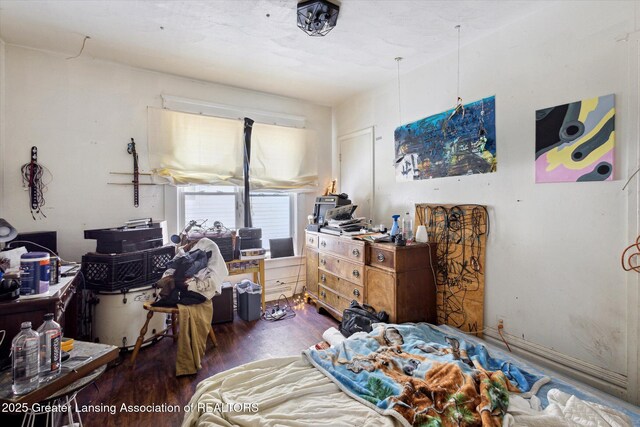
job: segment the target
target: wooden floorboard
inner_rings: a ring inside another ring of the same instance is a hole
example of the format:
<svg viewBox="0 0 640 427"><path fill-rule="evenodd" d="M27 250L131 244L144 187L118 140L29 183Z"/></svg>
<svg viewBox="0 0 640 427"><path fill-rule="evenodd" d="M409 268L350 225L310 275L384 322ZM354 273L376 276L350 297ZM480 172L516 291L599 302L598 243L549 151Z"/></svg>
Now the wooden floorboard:
<svg viewBox="0 0 640 427"><path fill-rule="evenodd" d="M120 411L122 405L178 405L182 408L188 403L199 382L215 374L242 364L259 359L300 354L302 350L320 341L323 332L331 326L337 326L337 321L325 314L319 314L313 305L303 304L296 306L296 318L272 322L262 320L246 322L236 316L234 322L214 325L218 347L212 348L210 340L202 364L202 368L196 375L176 378L175 373L176 346L171 339L166 338L141 350L136 361L136 369L131 369L129 361L132 353L121 354L121 364L111 368L100 377L96 384L83 390L78 397L79 405L103 405L103 412L81 414L85 426L136 426L143 427L180 426L184 415L182 411L175 413L166 412L159 414L134 412L130 413ZM115 405L116 411L113 415L107 411Z"/></svg>

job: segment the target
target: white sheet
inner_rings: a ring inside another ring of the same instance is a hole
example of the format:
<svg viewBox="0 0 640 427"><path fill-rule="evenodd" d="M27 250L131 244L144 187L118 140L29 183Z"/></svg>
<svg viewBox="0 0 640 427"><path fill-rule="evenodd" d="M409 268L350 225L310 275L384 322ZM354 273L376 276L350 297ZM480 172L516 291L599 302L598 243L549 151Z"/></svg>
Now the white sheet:
<svg viewBox="0 0 640 427"><path fill-rule="evenodd" d="M547 394L549 405L542 411L539 406L539 401L535 396L529 401L515 394L510 395L508 413L503 420L503 427L575 427L579 426L598 427L631 427L631 422L624 414L602 405L585 401L556 389L551 389Z"/></svg>
<svg viewBox="0 0 640 427"><path fill-rule="evenodd" d="M346 395L331 381L300 356L287 357L263 360L246 364L218 374L201 382L190 402L192 411L185 414L182 427L230 426L363 426L396 427L400 425L393 418L381 415L363 405ZM236 413L233 409L234 405L242 409ZM251 404L258 405L251 408Z"/></svg>

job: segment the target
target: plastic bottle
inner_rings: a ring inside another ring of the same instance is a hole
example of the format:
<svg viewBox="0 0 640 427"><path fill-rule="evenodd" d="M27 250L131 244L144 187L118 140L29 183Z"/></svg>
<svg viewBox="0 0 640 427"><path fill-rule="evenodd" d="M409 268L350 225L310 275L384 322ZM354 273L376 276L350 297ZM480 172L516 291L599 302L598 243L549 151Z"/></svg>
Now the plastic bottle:
<svg viewBox="0 0 640 427"><path fill-rule="evenodd" d="M413 239L413 235L412 220L409 212L406 212L405 216L403 217L402 224L402 234L404 239L408 242L412 241Z"/></svg>
<svg viewBox="0 0 640 427"><path fill-rule="evenodd" d="M19 395L27 394L37 388L39 383L39 336L37 332L33 331L31 322L23 322L21 325L21 332L16 335L12 341L12 363L13 377L12 390L14 394Z"/></svg>
<svg viewBox="0 0 640 427"><path fill-rule="evenodd" d="M40 365L39 369L41 381L48 381L59 375L61 370L61 341L62 335L60 325L53 320L54 316L51 312L44 316L44 323L39 327L37 331L39 335L39 345Z"/></svg>

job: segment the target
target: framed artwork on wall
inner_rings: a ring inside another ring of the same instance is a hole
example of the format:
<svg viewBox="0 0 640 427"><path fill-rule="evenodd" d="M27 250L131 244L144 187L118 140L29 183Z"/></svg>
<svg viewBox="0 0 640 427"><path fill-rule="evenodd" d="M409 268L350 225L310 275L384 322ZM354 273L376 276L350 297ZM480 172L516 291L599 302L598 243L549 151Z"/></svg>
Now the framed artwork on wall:
<svg viewBox="0 0 640 427"><path fill-rule="evenodd" d="M495 97L491 96L465 105L460 104L455 108L396 128L394 135L395 143L395 155L396 181L409 181L451 176L456 176L495 172L497 167L495 117Z"/></svg>
<svg viewBox="0 0 640 427"><path fill-rule="evenodd" d="M600 181L613 180L615 134L615 117L614 94L608 95L542 109L536 111L536 143L535 166L536 183L561 182Z"/></svg>

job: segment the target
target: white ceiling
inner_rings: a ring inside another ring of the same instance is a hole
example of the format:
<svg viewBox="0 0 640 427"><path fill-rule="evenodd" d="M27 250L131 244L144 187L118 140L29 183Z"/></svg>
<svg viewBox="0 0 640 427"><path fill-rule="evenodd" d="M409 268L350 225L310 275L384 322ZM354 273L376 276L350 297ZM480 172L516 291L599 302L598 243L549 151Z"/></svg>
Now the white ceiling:
<svg viewBox="0 0 640 427"><path fill-rule="evenodd" d="M547 5L540 1L431 1L409 0L343 0L336 28L325 37L309 37L296 26L296 0L271 0L155 1L150 0L72 1L54 0L46 1L0 0L0 38L7 43L60 52L72 56L79 53L85 35L89 36L82 56L106 59L147 69L302 99L325 105L335 105L351 95L396 78L396 56L402 56L401 71L406 72L456 50L457 38L456 24L462 24L462 44L482 37Z"/></svg>

